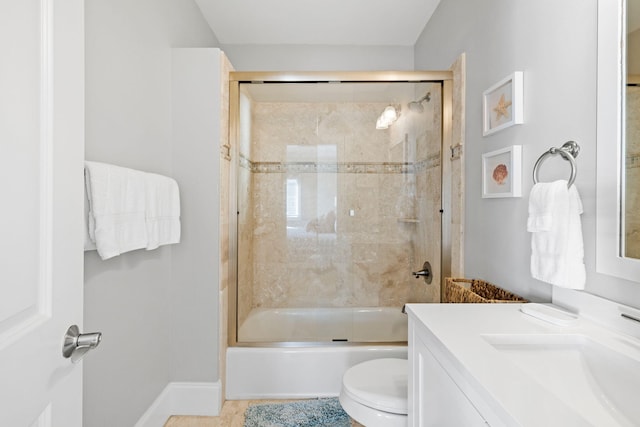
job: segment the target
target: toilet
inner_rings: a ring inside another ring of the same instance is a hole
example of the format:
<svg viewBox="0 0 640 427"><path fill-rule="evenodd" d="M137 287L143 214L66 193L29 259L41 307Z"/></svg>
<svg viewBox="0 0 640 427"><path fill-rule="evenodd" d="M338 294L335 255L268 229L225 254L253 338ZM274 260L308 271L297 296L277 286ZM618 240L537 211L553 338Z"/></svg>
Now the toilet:
<svg viewBox="0 0 640 427"><path fill-rule="evenodd" d="M351 418L367 427L407 427L408 399L408 361L404 359L390 358L383 358L363 362L348 369L343 376L342 386L339 398L340 403L345 411Z"/></svg>

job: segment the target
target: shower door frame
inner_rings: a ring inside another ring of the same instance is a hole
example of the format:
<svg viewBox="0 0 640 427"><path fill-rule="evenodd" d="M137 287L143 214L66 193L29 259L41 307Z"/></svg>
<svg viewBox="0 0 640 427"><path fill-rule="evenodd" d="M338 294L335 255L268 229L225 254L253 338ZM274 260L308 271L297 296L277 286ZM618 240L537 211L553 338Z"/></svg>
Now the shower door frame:
<svg viewBox="0 0 640 427"><path fill-rule="evenodd" d="M452 148L453 112L453 71L444 71L338 71L330 72L296 71L291 72L283 71L233 71L229 73L229 146L230 163L229 190L228 305L228 346L233 347L301 347L324 346L347 346L406 345L406 342L238 342L237 337L238 248L237 159L239 154L240 104L240 83L393 83L433 83L441 85L442 110L440 163L441 173L441 217L440 294L442 299L443 279L451 274L451 213L451 165L448 161Z"/></svg>

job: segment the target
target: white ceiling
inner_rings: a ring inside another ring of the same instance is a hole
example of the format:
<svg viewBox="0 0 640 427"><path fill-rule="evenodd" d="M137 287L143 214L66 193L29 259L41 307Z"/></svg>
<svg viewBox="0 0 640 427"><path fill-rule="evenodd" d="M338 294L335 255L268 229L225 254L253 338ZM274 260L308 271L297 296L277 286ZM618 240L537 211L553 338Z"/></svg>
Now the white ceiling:
<svg viewBox="0 0 640 427"><path fill-rule="evenodd" d="M260 0L195 0L221 44L281 44L346 45L413 46L440 0Z"/></svg>

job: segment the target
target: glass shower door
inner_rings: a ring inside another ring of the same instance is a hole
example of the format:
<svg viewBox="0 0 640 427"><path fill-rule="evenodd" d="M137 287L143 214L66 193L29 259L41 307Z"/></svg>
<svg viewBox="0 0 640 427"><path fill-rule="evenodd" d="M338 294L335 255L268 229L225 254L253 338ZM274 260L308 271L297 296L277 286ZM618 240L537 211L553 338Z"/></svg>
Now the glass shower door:
<svg viewBox="0 0 640 427"><path fill-rule="evenodd" d="M397 82L344 83L241 83L239 104L238 207L238 239L237 330L238 342L406 342L406 317L400 310L406 302L440 302L442 104L440 82ZM410 273L421 269L426 260L433 268L434 279L430 285ZM379 122L392 107L396 117L390 124Z"/></svg>

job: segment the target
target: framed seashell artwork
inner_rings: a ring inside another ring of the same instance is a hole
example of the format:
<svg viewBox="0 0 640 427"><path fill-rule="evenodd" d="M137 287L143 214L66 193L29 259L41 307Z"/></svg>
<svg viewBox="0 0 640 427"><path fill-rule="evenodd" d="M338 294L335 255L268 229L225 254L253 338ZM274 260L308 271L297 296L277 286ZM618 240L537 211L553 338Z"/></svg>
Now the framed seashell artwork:
<svg viewBox="0 0 640 427"><path fill-rule="evenodd" d="M483 154L482 157L482 198L522 197L521 186L521 164L522 150L521 145L515 145Z"/></svg>
<svg viewBox="0 0 640 427"><path fill-rule="evenodd" d="M523 71L517 71L512 74L504 78L490 88L483 92L483 136L489 135L516 124L522 124L524 121L523 106Z"/></svg>

